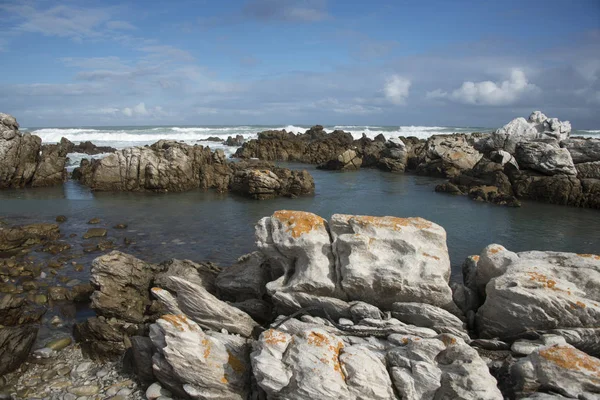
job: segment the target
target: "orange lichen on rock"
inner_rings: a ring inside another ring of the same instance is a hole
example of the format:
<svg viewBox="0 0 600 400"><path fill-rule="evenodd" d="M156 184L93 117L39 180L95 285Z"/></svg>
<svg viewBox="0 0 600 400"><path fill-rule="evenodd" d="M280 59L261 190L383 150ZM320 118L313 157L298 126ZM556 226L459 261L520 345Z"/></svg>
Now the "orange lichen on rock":
<svg viewBox="0 0 600 400"><path fill-rule="evenodd" d="M181 331L184 331L186 327L189 329L193 330L197 330L198 329L192 327L186 317L187 316L181 315L166 314L160 317L162 319L170 323L176 328Z"/></svg>
<svg viewBox="0 0 600 400"><path fill-rule="evenodd" d="M245 372L246 368L244 364L241 360L236 357L228 350L228 364L236 373L241 374Z"/></svg>
<svg viewBox="0 0 600 400"><path fill-rule="evenodd" d="M344 348L344 345L340 340L336 346L330 346L330 350L332 350L333 354L332 358L333 366L334 371L338 372L343 377L341 378L345 380L345 376L344 374L341 366L339 360L340 353L342 348Z"/></svg>
<svg viewBox="0 0 600 400"><path fill-rule="evenodd" d="M404 227L412 226L418 229L428 229L433 225L431 222L419 217L403 218L388 216L379 217L375 216L348 216L348 220L354 221L363 226L371 225L377 227L384 228L388 228L396 231L400 231Z"/></svg>
<svg viewBox="0 0 600 400"><path fill-rule="evenodd" d="M445 344L443 345L448 346L453 345L457 343L456 339L448 335L441 335L440 340Z"/></svg>
<svg viewBox="0 0 600 400"><path fill-rule="evenodd" d="M590 254L576 254L579 256L585 258L594 258L596 260L600 260L600 255Z"/></svg>
<svg viewBox="0 0 600 400"><path fill-rule="evenodd" d="M424 256L432 258L439 261L440 259L439 257L432 255L431 255L427 253L423 253Z"/></svg>
<svg viewBox="0 0 600 400"><path fill-rule="evenodd" d="M586 308L586 304L580 301L578 301L571 305L571 308L582 308L580 309Z"/></svg>
<svg viewBox="0 0 600 400"><path fill-rule="evenodd" d="M310 232L316 228L325 226L325 220L319 216L308 212L283 210L274 212L273 217L287 225L288 230L294 238L298 238L304 234Z"/></svg>
<svg viewBox="0 0 600 400"><path fill-rule="evenodd" d="M211 349L211 345L210 341L206 338L204 338L201 343L205 348L203 355L206 361L210 355Z"/></svg>
<svg viewBox="0 0 600 400"><path fill-rule="evenodd" d="M226 376L225 375L221 378L221 382L225 384L227 384L229 382Z"/></svg>
<svg viewBox="0 0 600 400"><path fill-rule="evenodd" d="M480 257L479 255L474 255L472 256L471 256L474 261L477 262L479 261Z"/></svg>
<svg viewBox="0 0 600 400"><path fill-rule="evenodd" d="M327 345L330 345L330 342L328 338L323 334L316 332L311 332L308 334L308 338L307 343L310 345L318 346L319 347L323 347Z"/></svg>
<svg viewBox="0 0 600 400"><path fill-rule="evenodd" d="M274 329L269 329L263 333L263 337L265 342L270 345L276 345L282 343L286 343L287 340L286 335L281 332Z"/></svg>
<svg viewBox="0 0 600 400"><path fill-rule="evenodd" d="M496 254L502 250L503 249L499 247L495 247L491 249L490 248L490 253L492 254Z"/></svg>
<svg viewBox="0 0 600 400"><path fill-rule="evenodd" d="M583 352L572 347L562 346L555 346L541 350L539 354L541 357L554 363L562 368L584 372L591 373L600 378L600 360L590 356Z"/></svg>
<svg viewBox="0 0 600 400"><path fill-rule="evenodd" d="M557 290L561 291L562 290L556 287L557 282L554 280L550 279L546 276L542 274L535 272L529 272L528 275L530 276L530 280L533 281L541 283L546 287L553 290Z"/></svg>

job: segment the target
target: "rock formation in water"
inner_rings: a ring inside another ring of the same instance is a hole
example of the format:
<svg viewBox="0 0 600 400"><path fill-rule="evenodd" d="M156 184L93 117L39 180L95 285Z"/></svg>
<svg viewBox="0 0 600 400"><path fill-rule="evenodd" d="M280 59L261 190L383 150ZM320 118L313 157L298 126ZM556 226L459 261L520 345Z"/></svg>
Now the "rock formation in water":
<svg viewBox="0 0 600 400"><path fill-rule="evenodd" d="M50 186L61 184L68 178L65 167L67 155L73 147L72 143L63 137L59 144L43 145L39 136L19 132L19 125L13 116L6 114L0 113L0 188L10 188Z"/></svg>
<svg viewBox="0 0 600 400"><path fill-rule="evenodd" d="M187 261L174 261L160 266L150 265L117 251L96 259L91 278L97 290L91 298L98 315L81 325L93 325L101 317L114 322L104 333L120 341L111 354L116 355L127 350L142 382L155 383L152 390L163 388L182 398L266 399L457 399L552 398L556 393L569 398L594 398L600 391L600 305L600 255L529 251L516 254L496 244L486 247L479 256L470 256L463 265L464 285L448 283L450 268L444 228L420 218L373 217L336 214L328 222L315 214L295 211L279 211L257 222L256 231L258 251L238 259L238 264L221 270ZM90 331L79 329L82 340L89 342ZM145 326L141 329L125 329L126 322Z"/></svg>
<svg viewBox="0 0 600 400"><path fill-rule="evenodd" d="M243 162L235 163L227 162L224 153L220 150L213 152L208 147L188 145L180 142L162 140L150 146L122 149L99 160L82 160L80 167L74 171L73 177L94 190L101 191L139 191L180 192L198 188L207 189L212 188L221 192L229 190L258 199L263 199L281 196L291 197L314 193L314 182L311 175L305 171L292 171L288 169L274 167L271 163L259 162Z"/></svg>
<svg viewBox="0 0 600 400"><path fill-rule="evenodd" d="M528 119L518 118L491 134L464 134L434 135L427 139L407 138L403 137L387 139L381 135L371 140L365 136L355 141L348 132L337 131L327 134L319 124L300 135L281 131L266 131L258 134L258 139L246 141L234 156L243 159L258 158L264 160L289 161L318 164L318 168L347 171L362 168L378 168L385 171L396 172L412 171L424 175L449 178L449 182L438 186L435 191L469 195L473 199L503 205L520 206L519 199L539 200L551 203L593 208L600 208L600 139L569 138L571 127L569 121L562 122L555 118L547 118L542 112L534 111Z"/></svg>

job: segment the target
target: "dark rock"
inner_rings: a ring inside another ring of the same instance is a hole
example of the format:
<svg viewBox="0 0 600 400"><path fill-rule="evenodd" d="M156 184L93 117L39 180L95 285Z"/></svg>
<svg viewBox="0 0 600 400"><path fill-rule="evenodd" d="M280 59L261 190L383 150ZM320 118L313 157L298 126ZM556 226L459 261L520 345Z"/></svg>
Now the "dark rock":
<svg viewBox="0 0 600 400"><path fill-rule="evenodd" d="M119 229L121 230L123 229L127 229L128 225L123 223L119 223L112 227L115 229Z"/></svg>
<svg viewBox="0 0 600 400"><path fill-rule="evenodd" d="M228 136L228 137L224 143L225 145L230 146L239 147L243 145L244 141L244 137L241 135L236 135L234 139L232 136Z"/></svg>
<svg viewBox="0 0 600 400"><path fill-rule="evenodd" d="M118 150L108 146L97 146L89 141L84 141L86 142L81 142L77 145L74 146L71 152L76 153L82 153L90 155L95 155L105 153L112 153Z"/></svg>
<svg viewBox="0 0 600 400"><path fill-rule="evenodd" d="M6 228L0 228L0 251L16 251L38 244L45 242L49 240L54 240L59 238L60 234L59 226L56 224L42 223L33 224Z"/></svg>
<svg viewBox="0 0 600 400"><path fill-rule="evenodd" d="M153 347L151 340L147 337L139 336L134 336L130 338L131 343L133 367L139 380L144 383L149 384L155 381L152 365Z"/></svg>
<svg viewBox="0 0 600 400"><path fill-rule="evenodd" d="M93 218L91 219L86 223L91 224L97 224L101 222L102 221L98 218Z"/></svg>
<svg viewBox="0 0 600 400"><path fill-rule="evenodd" d="M101 317L92 317L81 323L77 323L74 327L74 337L80 344L85 354L92 358L102 360L115 359L123 355L126 349L130 347L129 336L147 335L147 327L143 324L137 324Z"/></svg>
<svg viewBox="0 0 600 400"><path fill-rule="evenodd" d="M87 230L87 231L83 236L84 239L94 238L101 237L105 237L107 234L107 230L103 228L91 228Z"/></svg>
<svg viewBox="0 0 600 400"><path fill-rule="evenodd" d="M0 376L17 369L27 358L37 336L38 327L31 325L24 325L22 326L6 327L0 328Z"/></svg>
<svg viewBox="0 0 600 400"><path fill-rule="evenodd" d="M56 217L56 222L61 223L65 222L67 221L67 217L63 215L60 215Z"/></svg>

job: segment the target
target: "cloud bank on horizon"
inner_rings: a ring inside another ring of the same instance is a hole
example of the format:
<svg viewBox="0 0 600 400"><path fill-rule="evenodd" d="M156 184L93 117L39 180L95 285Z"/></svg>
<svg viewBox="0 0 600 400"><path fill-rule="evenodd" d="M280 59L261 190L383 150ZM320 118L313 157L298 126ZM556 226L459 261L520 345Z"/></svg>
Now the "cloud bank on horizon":
<svg viewBox="0 0 600 400"><path fill-rule="evenodd" d="M25 126L201 124L309 124L499 126L516 116L526 116L536 108L549 115L570 120L576 129L599 129L600 123L600 5L597 0L581 0L574 2L532 0L525 2L510 0L500 2L394 1L348 2L329 0L237 0L220 4L210 1L155 2L98 0L70 2L9 0L0 3L3 21L0 31L0 111L13 114Z"/></svg>

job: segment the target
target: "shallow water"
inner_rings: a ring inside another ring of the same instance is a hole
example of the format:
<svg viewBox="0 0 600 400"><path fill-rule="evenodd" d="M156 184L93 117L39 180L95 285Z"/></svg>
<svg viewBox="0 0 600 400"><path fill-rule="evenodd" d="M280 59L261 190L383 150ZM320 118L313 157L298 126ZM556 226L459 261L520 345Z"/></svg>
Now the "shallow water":
<svg viewBox="0 0 600 400"><path fill-rule="evenodd" d="M448 232L448 245L455 279L460 276L460 265L467 255L479 253L489 243L500 243L512 251L540 250L571 251L581 253L600 253L600 211L530 202L524 202L521 208L502 207L473 201L465 197L433 192L435 185L443 180L406 174L394 174L368 169L345 173L317 170L312 166L289 164L282 164L292 168L307 168L315 178L316 192L314 196L292 199L284 198L261 201L247 199L239 196L198 190L184 193L157 194L145 193L95 193L73 181L68 181L63 187L0 191L0 215L12 223L52 222L57 215L64 214L70 219L60 227L64 234L76 233L80 236L91 226L86 223L92 216L102 219L100 226L109 228L109 237L121 242L124 236L135 239L137 243L123 250L148 261L157 262L172 258L185 258L195 260L209 260L225 266L234 262L237 257L254 250L254 225L260 218L280 209L288 209L310 211L327 218L334 213L398 216L402 217L419 216L440 224ZM110 228L117 223L128 223L127 231L118 231ZM90 260L100 253L93 253L84 257Z"/></svg>

